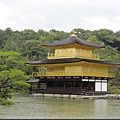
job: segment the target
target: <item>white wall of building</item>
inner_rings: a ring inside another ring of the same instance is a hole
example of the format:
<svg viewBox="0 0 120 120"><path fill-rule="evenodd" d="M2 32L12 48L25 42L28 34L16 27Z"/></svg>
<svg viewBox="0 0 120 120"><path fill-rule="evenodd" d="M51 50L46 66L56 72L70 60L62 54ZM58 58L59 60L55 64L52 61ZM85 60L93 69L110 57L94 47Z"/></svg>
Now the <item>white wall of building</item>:
<svg viewBox="0 0 120 120"><path fill-rule="evenodd" d="M95 82L95 91L101 91L101 82Z"/></svg>
<svg viewBox="0 0 120 120"><path fill-rule="evenodd" d="M102 83L102 91L107 91L107 83Z"/></svg>
<svg viewBox="0 0 120 120"><path fill-rule="evenodd" d="M98 80L96 80L95 85L95 91L107 91L107 80L102 80L102 82L101 82Z"/></svg>

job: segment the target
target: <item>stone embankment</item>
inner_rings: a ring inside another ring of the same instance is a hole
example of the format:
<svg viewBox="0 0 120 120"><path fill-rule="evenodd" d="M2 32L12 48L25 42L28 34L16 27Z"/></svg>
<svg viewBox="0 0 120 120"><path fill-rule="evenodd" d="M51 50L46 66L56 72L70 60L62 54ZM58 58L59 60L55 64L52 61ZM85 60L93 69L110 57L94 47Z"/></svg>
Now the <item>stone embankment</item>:
<svg viewBox="0 0 120 120"><path fill-rule="evenodd" d="M30 96L35 97L46 97L59 98L63 98L76 99L91 99L89 100L96 99L120 99L120 95L113 94L99 95L94 95L90 96L84 95L74 95L60 94L47 94L33 93L35 94L31 94Z"/></svg>

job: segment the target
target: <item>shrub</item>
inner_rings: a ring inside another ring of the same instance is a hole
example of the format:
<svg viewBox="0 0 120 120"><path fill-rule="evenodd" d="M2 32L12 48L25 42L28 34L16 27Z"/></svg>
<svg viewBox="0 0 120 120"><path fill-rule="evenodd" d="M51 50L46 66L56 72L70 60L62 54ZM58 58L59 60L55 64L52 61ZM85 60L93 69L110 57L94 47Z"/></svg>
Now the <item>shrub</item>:
<svg viewBox="0 0 120 120"><path fill-rule="evenodd" d="M5 98L0 98L0 105L13 105L14 103L12 101L4 99Z"/></svg>

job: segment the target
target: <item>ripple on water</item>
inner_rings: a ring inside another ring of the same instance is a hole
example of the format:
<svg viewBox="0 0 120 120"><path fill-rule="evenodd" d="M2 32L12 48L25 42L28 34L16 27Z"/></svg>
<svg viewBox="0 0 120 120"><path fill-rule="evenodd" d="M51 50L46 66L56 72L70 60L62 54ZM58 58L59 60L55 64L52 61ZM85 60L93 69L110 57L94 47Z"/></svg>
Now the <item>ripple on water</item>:
<svg viewBox="0 0 120 120"><path fill-rule="evenodd" d="M58 119L73 119L77 118L81 119L104 118L111 118L115 119L116 118L120 118L120 101L118 100L101 100L103 99L97 100L79 99L80 100L75 99L61 98L51 98L33 97L13 97L12 100L16 103L13 105L0 106L0 119L53 119L51 118Z"/></svg>

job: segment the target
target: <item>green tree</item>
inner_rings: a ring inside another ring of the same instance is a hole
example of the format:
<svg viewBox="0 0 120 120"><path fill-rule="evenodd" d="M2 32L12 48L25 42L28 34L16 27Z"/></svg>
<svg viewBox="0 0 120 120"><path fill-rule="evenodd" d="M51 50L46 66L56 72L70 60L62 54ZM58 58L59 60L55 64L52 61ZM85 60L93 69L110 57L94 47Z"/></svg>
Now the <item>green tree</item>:
<svg viewBox="0 0 120 120"><path fill-rule="evenodd" d="M3 99L11 98L13 93L15 93L21 91L27 90L30 86L27 82L26 84L26 81L29 77L25 75L25 73L21 70L17 69L16 65L21 64L21 61L19 64L19 60L17 59L20 55L20 53L16 52L9 51L11 52L9 52L0 52L0 98L5 98Z"/></svg>
<svg viewBox="0 0 120 120"><path fill-rule="evenodd" d="M37 36L35 31L31 29L26 29L23 31L21 31L22 34L22 38L23 40L27 40L36 39L34 40L38 39L38 36Z"/></svg>
<svg viewBox="0 0 120 120"><path fill-rule="evenodd" d="M104 42L99 41L96 36L90 36L87 40L87 41L92 43L104 45Z"/></svg>
<svg viewBox="0 0 120 120"><path fill-rule="evenodd" d="M2 50L4 46L3 41L4 43L5 36L5 32L4 31L0 29L0 50Z"/></svg>
<svg viewBox="0 0 120 120"><path fill-rule="evenodd" d="M37 40L27 40L24 45L24 50L22 54L24 55L22 56L28 56L26 57L30 60L35 60L46 59L47 55L47 49L44 49L41 44L42 44L40 40L39 41Z"/></svg>
<svg viewBox="0 0 120 120"><path fill-rule="evenodd" d="M118 50L116 49L118 48L114 48L108 45L107 46L106 45L104 49L103 47L103 49L99 51L100 57L100 59L104 61L117 62L119 63L120 61L120 55Z"/></svg>

